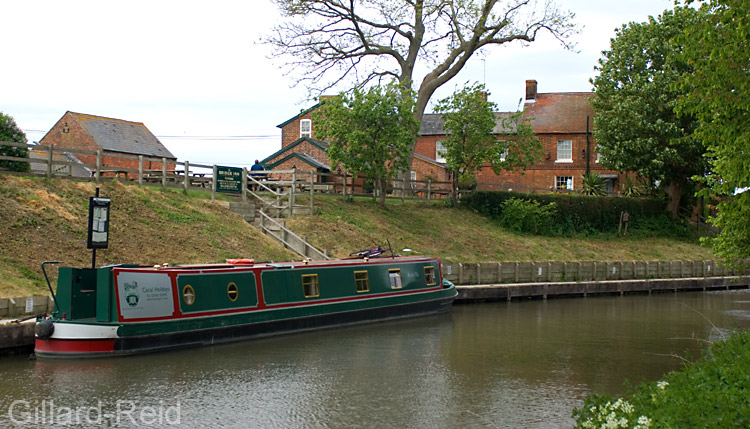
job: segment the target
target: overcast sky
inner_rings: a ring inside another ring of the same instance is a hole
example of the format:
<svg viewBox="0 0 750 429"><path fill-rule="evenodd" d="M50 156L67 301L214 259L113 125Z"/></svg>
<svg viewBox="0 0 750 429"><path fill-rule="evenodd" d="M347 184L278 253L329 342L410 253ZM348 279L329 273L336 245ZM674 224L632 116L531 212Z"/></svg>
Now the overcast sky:
<svg viewBox="0 0 750 429"><path fill-rule="evenodd" d="M0 69L0 111L13 116L30 141L39 141L67 110L144 123L178 159L200 164L247 165L280 149L280 130L276 126L313 104L302 87L292 88L294 81L282 73L270 47L258 42L281 17L270 0L141 0L119 1L0 0L4 23L0 27L3 60ZM433 101L448 96L457 86L476 81L484 83L501 110L515 110L524 94L525 79L537 79L539 92L579 92L592 90L589 82L602 50L607 49L615 28L632 21L642 22L672 7L673 0L556 0L561 6L575 12L582 33L575 37L578 52L566 51L549 36L524 47L520 45L497 47L471 59L463 71L433 97Z"/></svg>

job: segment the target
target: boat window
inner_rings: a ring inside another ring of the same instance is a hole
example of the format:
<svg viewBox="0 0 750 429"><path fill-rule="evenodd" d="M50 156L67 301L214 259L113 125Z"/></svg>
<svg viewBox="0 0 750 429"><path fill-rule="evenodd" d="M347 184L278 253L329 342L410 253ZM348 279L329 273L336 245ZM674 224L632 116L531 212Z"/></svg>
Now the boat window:
<svg viewBox="0 0 750 429"><path fill-rule="evenodd" d="M389 278L391 289L398 289L402 288L402 285L400 269L389 269Z"/></svg>
<svg viewBox="0 0 750 429"><path fill-rule="evenodd" d="M230 282L228 285L227 290L227 294L230 301L235 302L238 298L238 288L234 282Z"/></svg>
<svg viewBox="0 0 750 429"><path fill-rule="evenodd" d="M425 279L426 285L430 286L431 285L436 285L435 267L433 266L426 266L424 267Z"/></svg>
<svg viewBox="0 0 750 429"><path fill-rule="evenodd" d="M357 293L368 292L370 291L369 284L368 271L354 271L354 275Z"/></svg>
<svg viewBox="0 0 750 429"><path fill-rule="evenodd" d="M319 297L319 291L318 274L307 274L302 276L302 282L304 295L307 298Z"/></svg>
<svg viewBox="0 0 750 429"><path fill-rule="evenodd" d="M195 292L192 286L188 285L187 285L183 288L182 292L183 298L183 302L187 305L191 305L195 302L196 296L195 297Z"/></svg>

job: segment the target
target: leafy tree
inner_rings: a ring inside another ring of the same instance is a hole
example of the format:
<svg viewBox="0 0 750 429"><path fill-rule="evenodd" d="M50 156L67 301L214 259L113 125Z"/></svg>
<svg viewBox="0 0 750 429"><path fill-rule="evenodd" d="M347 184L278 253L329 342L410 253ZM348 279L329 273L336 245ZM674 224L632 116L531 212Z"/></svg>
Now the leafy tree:
<svg viewBox="0 0 750 429"><path fill-rule="evenodd" d="M333 165L341 164L352 173L361 175L373 181L379 191L381 206L385 204L386 181L394 179L398 173L409 168L408 160L412 142L415 140L419 125L412 115L414 103L411 93L403 90L394 83L385 87L375 86L366 91L355 89L351 96L343 93L336 97L329 99L313 113L317 137L330 140L328 154Z"/></svg>
<svg viewBox="0 0 750 429"><path fill-rule="evenodd" d="M682 59L693 68L693 73L685 77L679 86L686 94L677 102L680 112L697 118L695 136L707 147L707 155L712 173L704 180L709 186L705 194L711 192L727 198L718 205L718 215L710 221L721 229L721 233L712 241L714 252L735 267L749 264L743 258L750 258L750 192L746 191L750 185L750 12L746 0L712 0L703 4L701 8L704 18L693 26L687 27L678 40L685 47Z"/></svg>
<svg viewBox="0 0 750 429"><path fill-rule="evenodd" d="M10 116L0 112L0 142L28 143L25 134L17 125L14 119ZM28 149L25 147L16 147L4 145L0 145L0 156L8 156L13 157L28 158ZM29 171L30 165L28 162L0 160L0 169L5 169L13 171Z"/></svg>
<svg viewBox="0 0 750 429"><path fill-rule="evenodd" d="M518 41L528 43L535 41L540 33L550 33L566 48L572 47L566 40L576 32L573 21L575 14L563 11L551 0L540 2L527 0L273 0L286 18L265 41L277 49L275 56L294 59L287 62L289 72L298 73L297 83L305 83L310 91L321 93L351 79L360 88L369 83L396 78L403 88L414 89L414 72L419 68L428 69L417 88L416 103L413 113L416 120L421 121L428 102L436 90L458 74L472 55L492 46ZM408 160L410 165L417 140L412 145Z"/></svg>
<svg viewBox="0 0 750 429"><path fill-rule="evenodd" d="M596 91L592 103L596 113L594 120L594 133L602 158L602 164L609 168L624 171L635 171L650 181L660 181L669 196L667 211L677 215L683 189L693 175L704 174L706 165L703 156L705 151L702 142L692 137L694 121L690 115L677 116L674 105L686 92L675 85L690 74L691 68L678 56L683 46L673 41L675 37L701 20L701 14L693 9L676 7L674 11L666 11L656 19L650 17L648 22L624 25L616 31L616 37L611 40L611 49L604 52L596 69L601 73L591 81Z"/></svg>
<svg viewBox="0 0 750 429"><path fill-rule="evenodd" d="M517 112L506 115L496 113L497 105L486 100L488 94L482 84L473 84L438 102L434 112L441 114L448 137L444 140L446 164L452 178L452 204L456 206L459 175L473 179L476 172L482 169L483 165L488 164L497 175L503 170L511 170L517 168L525 168L542 158L542 143L535 137L530 125L522 118L522 112ZM505 133L504 140L499 140L493 133L498 123L498 118Z"/></svg>

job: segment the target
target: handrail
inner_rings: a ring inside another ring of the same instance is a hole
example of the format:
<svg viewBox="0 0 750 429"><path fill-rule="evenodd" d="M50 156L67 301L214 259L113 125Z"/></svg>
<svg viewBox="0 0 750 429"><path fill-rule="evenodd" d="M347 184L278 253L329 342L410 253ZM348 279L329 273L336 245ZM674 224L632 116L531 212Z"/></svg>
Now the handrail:
<svg viewBox="0 0 750 429"><path fill-rule="evenodd" d="M310 257L310 253L316 254L314 256L318 259L328 260L331 259L328 255L322 252L305 240L294 233L279 222L262 211L260 211L261 221L260 228L263 233L275 238L283 244L289 249L294 251L304 257ZM271 229L265 226L264 221L265 220L269 221L277 226L282 233L280 237L278 237L271 233ZM304 248L301 252L297 248L285 238L290 236L301 242Z"/></svg>

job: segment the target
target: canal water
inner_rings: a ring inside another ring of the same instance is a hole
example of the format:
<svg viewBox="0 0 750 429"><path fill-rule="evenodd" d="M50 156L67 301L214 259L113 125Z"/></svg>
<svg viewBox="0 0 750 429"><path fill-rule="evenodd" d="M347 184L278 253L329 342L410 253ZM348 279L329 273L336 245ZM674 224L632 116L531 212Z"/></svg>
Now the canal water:
<svg viewBox="0 0 750 429"><path fill-rule="evenodd" d="M733 329L750 328L750 290L505 302L456 305L451 313L438 316L329 330L219 346L121 358L80 361L34 361L21 357L0 358L0 427L34 427L55 425L129 427L133 426L232 427L284 428L289 427L477 428L510 427L541 428L573 426L572 412L589 393L624 394L629 384L661 378L667 372L679 369L685 360L696 360L708 341L720 339Z"/></svg>

